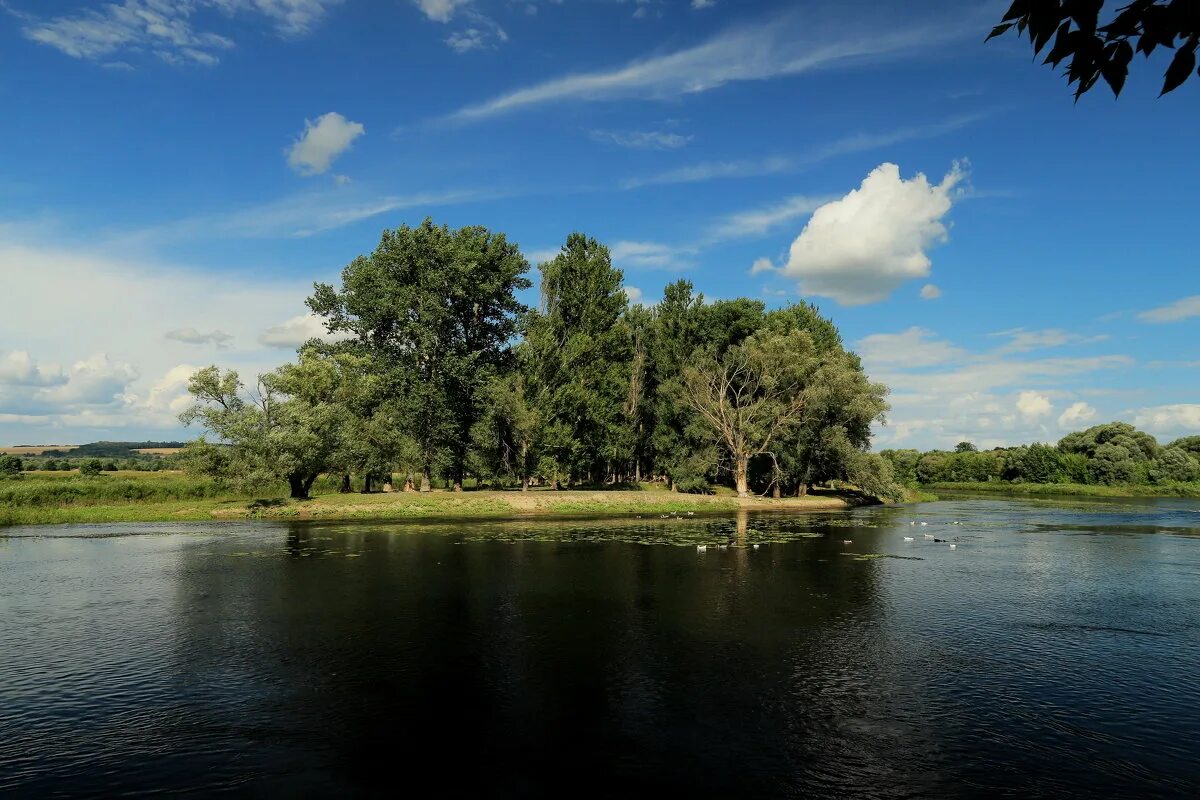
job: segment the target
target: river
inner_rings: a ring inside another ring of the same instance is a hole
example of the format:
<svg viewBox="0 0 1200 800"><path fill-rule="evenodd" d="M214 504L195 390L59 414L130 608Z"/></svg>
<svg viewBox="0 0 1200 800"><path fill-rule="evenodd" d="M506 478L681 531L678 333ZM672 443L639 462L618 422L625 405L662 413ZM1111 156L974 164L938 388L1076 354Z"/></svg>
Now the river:
<svg viewBox="0 0 1200 800"><path fill-rule="evenodd" d="M196 792L283 796L460 795L506 796L903 797L1197 797L1200 785L1200 503L1180 500L1092 501L964 497L925 505L807 514L516 522L123 524L0 529L0 794L33 797Z"/></svg>

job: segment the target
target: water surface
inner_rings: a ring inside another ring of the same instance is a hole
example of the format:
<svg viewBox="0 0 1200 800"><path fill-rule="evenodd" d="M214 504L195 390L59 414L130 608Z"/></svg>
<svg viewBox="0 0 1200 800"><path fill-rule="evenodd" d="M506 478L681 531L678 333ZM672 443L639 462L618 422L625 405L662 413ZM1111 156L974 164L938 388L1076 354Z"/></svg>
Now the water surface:
<svg viewBox="0 0 1200 800"><path fill-rule="evenodd" d="M307 523L136 524L5 529L0 537L0 793L26 796L197 793L352 795L475 791L491 796L621 795L911 797L1197 797L1200 782L1200 503L1157 499L1119 502L967 499L919 506L799 515L420 525Z"/></svg>

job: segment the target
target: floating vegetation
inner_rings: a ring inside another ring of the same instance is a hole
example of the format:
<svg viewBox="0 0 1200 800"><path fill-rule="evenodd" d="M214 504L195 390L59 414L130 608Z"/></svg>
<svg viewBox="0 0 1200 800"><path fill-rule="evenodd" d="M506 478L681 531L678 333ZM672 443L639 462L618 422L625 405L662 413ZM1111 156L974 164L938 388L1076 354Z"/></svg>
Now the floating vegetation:
<svg viewBox="0 0 1200 800"><path fill-rule="evenodd" d="M867 561L885 558L903 560L925 560L920 557L878 553L841 553L840 555L849 557L857 561Z"/></svg>

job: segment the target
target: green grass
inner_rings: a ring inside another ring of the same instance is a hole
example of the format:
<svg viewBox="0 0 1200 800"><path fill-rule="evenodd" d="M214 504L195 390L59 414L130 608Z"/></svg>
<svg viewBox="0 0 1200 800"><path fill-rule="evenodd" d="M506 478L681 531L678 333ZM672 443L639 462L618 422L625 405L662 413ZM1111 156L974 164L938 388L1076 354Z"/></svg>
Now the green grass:
<svg viewBox="0 0 1200 800"><path fill-rule="evenodd" d="M256 519L389 519L512 518L532 515L601 517L609 515L730 512L742 508L811 510L844 507L858 502L854 496L827 494L781 500L739 499L727 492L704 496L668 492L655 485L563 491L537 489L529 492L484 490L461 492L339 494L335 480L324 478L316 484L312 500L298 501L287 498L283 482L261 493L245 494L215 482L175 472L123 472L85 478L76 473L26 473L23 479L0 481L0 525Z"/></svg>
<svg viewBox="0 0 1200 800"><path fill-rule="evenodd" d="M1180 483L1149 485L1093 485L1069 483L1051 484L992 482L938 482L922 487L943 490L984 492L1013 495L1043 495L1103 497L1165 497L1200 498L1200 483Z"/></svg>

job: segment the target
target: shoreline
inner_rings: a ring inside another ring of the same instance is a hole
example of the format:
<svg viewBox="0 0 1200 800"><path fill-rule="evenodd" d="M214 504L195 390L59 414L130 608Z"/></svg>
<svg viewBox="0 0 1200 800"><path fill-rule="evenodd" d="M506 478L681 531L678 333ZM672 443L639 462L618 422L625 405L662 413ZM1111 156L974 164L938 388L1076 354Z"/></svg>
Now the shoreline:
<svg viewBox="0 0 1200 800"><path fill-rule="evenodd" d="M819 493L800 498L739 498L727 495L692 495L667 492L570 490L529 492L485 490L457 493L441 490L426 493L320 494L308 500L274 499L253 500L248 498L76 504L53 506L0 506L0 537L5 526L136 522L171 522L263 520L286 521L340 521L363 520L396 521L613 517L634 514L656 515L676 513L714 514L744 511L820 511L843 510L870 504L853 494Z"/></svg>
<svg viewBox="0 0 1200 800"><path fill-rule="evenodd" d="M974 492L999 495L1119 498L1153 498L1200 499L1200 483L1168 485L1103 485L1070 483L1064 484L1045 484L1031 483L1015 484L996 482L939 482L921 485L922 490Z"/></svg>

